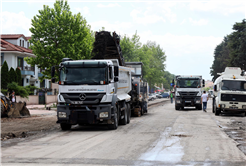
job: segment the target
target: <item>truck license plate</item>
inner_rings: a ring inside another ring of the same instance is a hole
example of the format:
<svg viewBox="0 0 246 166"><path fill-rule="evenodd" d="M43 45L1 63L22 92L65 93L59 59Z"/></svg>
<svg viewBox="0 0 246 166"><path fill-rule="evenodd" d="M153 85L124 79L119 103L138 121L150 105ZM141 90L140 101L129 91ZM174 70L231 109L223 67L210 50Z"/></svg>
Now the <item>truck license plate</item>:
<svg viewBox="0 0 246 166"><path fill-rule="evenodd" d="M185 103L191 103L191 101L185 101Z"/></svg>

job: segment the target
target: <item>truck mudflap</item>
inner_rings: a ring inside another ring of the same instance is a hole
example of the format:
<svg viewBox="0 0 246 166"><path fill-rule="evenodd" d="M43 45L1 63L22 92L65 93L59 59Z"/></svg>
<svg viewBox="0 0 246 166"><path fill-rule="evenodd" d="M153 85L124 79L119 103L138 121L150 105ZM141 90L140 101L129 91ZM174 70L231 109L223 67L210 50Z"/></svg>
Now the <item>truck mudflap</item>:
<svg viewBox="0 0 246 166"><path fill-rule="evenodd" d="M111 108L112 108L111 104L107 104L103 105L92 105L88 106L84 105L74 105L70 106L64 105L58 105L57 110L57 123L65 123L73 125L80 124L110 124L113 122L111 121L112 117ZM105 113L103 114L108 116L100 117L99 118L100 113Z"/></svg>

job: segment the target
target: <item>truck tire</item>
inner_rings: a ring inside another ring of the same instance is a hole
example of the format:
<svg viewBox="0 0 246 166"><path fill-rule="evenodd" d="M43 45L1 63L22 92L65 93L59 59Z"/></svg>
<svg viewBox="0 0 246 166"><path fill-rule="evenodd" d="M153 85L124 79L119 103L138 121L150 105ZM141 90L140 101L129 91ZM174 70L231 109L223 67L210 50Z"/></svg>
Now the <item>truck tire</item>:
<svg viewBox="0 0 246 166"><path fill-rule="evenodd" d="M179 106L175 106L175 110L179 110L181 108Z"/></svg>
<svg viewBox="0 0 246 166"><path fill-rule="evenodd" d="M144 113L143 107L144 109L143 103L141 103L141 117Z"/></svg>
<svg viewBox="0 0 246 166"><path fill-rule="evenodd" d="M215 99L213 98L212 108L212 112L215 113L215 107L216 109L215 103Z"/></svg>
<svg viewBox="0 0 246 166"><path fill-rule="evenodd" d="M71 128L71 124L64 123L60 123L60 126L63 131L68 130L72 129Z"/></svg>
<svg viewBox="0 0 246 166"><path fill-rule="evenodd" d="M115 106L114 109L114 124L109 124L108 127L110 130L116 130L118 128L119 118L119 112L117 108L117 106Z"/></svg>
<svg viewBox="0 0 246 166"><path fill-rule="evenodd" d="M126 106L125 108L122 112L124 116L124 118L122 119L120 119L120 124L122 125L126 125L127 123L127 121L128 111Z"/></svg>
<svg viewBox="0 0 246 166"><path fill-rule="evenodd" d="M218 116L220 115L221 111L221 109L216 107L215 108L215 115Z"/></svg>
<svg viewBox="0 0 246 166"><path fill-rule="evenodd" d="M195 109L202 110L202 105L199 105L195 107L197 108Z"/></svg>
<svg viewBox="0 0 246 166"><path fill-rule="evenodd" d="M4 107L2 102L0 100L0 116L3 116L4 112Z"/></svg>
<svg viewBox="0 0 246 166"><path fill-rule="evenodd" d="M127 112L128 110L127 119L127 123L130 123L131 117L131 113L130 104L129 103L125 104L127 105Z"/></svg>

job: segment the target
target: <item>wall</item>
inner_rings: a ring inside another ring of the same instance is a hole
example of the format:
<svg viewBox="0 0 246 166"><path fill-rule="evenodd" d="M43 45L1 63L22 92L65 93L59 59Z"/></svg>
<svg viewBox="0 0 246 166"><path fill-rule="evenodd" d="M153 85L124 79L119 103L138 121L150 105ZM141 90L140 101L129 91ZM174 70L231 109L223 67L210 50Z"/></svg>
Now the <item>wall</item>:
<svg viewBox="0 0 246 166"><path fill-rule="evenodd" d="M46 98L46 104L55 103L57 103L57 95L47 95L47 93L44 95L46 95L45 100Z"/></svg>
<svg viewBox="0 0 246 166"><path fill-rule="evenodd" d="M37 95L29 95L29 99L20 97L21 96L16 96L16 102L22 101L23 103L25 101L27 105L35 105L39 104L39 96Z"/></svg>

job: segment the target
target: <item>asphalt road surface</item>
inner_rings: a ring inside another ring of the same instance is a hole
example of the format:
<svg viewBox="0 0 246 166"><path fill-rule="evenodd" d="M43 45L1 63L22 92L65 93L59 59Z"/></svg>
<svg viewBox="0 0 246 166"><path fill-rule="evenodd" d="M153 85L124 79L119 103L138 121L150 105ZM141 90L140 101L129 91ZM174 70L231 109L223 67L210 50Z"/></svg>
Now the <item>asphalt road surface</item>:
<svg viewBox="0 0 246 166"><path fill-rule="evenodd" d="M2 147L2 165L10 166L49 165L55 166L97 165L193 165L205 165L237 166L246 165L246 157L242 151L237 147L237 142L230 138L222 129L218 124L218 119L222 119L226 117L215 117L211 110L211 101L209 101L207 113L197 110L191 108L183 110L176 111L173 104L166 102L158 106L153 106L149 109L149 113L141 117L132 118L130 123L125 126L121 126L116 130L109 130L104 126L76 126L70 131L60 131L51 133L43 137L32 139L27 141L21 142L9 147Z"/></svg>

